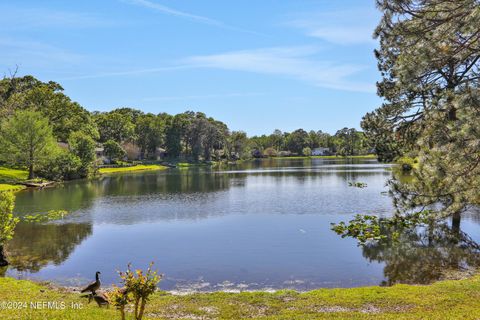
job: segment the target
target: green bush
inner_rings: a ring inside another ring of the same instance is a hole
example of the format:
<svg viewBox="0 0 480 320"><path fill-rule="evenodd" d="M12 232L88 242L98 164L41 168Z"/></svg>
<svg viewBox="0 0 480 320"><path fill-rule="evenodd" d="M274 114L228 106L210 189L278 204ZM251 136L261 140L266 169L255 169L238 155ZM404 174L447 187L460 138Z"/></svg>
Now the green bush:
<svg viewBox="0 0 480 320"><path fill-rule="evenodd" d="M302 154L305 156L310 156L312 155L312 151L310 147L305 147L304 149L303 147Z"/></svg>
<svg viewBox="0 0 480 320"><path fill-rule="evenodd" d="M37 169L36 174L44 178L55 181L76 179L84 176L81 169L82 167L82 163L81 159L77 156L67 151L62 151Z"/></svg>

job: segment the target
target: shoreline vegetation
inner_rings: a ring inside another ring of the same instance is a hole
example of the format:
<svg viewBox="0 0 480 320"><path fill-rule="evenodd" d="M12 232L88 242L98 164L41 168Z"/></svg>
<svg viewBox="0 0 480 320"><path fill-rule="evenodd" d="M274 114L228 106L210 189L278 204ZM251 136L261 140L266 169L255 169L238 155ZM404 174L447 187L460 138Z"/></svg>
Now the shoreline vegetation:
<svg viewBox="0 0 480 320"><path fill-rule="evenodd" d="M196 167L217 166L223 164L233 164L245 161L252 161L256 159L240 160L230 161L190 162L168 162L157 164L139 164L127 166L102 167L98 169L98 174L102 175L133 172L165 170L171 168L185 168ZM0 167L0 191L10 191L15 192L23 190L29 187L39 187L41 188L53 184L54 182L42 179L28 180L28 171L24 170L4 167ZM376 154L368 154L366 155L340 156L339 155L319 156L288 156L284 157L280 156L257 158L258 159L269 159L280 160L289 159L293 160L300 159L376 159Z"/></svg>
<svg viewBox="0 0 480 320"><path fill-rule="evenodd" d="M478 303L480 288L480 274L467 279L439 281L429 285L395 285L391 287L368 286L370 287L319 289L304 292L289 290L280 290L275 292L251 291L236 293L223 292L195 293L184 295L176 295L163 291L157 291L146 306L145 319L303 319L477 319ZM90 303L77 292L49 284L6 277L0 279L0 301L11 302L12 308L0 308L1 319L17 319L21 318L36 319L115 319L119 316L114 308L100 308L94 302ZM43 302L64 303L64 308L49 308L42 305ZM32 308L31 301L36 305L40 304L40 308ZM73 306L82 304L82 308L77 310ZM17 307L13 308L13 303L17 303ZM127 319L132 312L127 312Z"/></svg>
<svg viewBox="0 0 480 320"><path fill-rule="evenodd" d="M159 165L148 165L140 164L138 165L131 166L117 167L99 168L98 171L101 175L105 174L124 173L129 172L150 171L165 170L169 168L167 166Z"/></svg>

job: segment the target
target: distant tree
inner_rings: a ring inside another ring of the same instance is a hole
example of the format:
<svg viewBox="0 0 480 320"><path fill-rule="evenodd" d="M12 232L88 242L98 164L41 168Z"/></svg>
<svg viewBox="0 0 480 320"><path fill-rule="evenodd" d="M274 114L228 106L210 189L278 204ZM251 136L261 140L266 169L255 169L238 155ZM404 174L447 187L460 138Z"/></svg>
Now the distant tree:
<svg viewBox="0 0 480 320"><path fill-rule="evenodd" d="M98 113L94 114L94 120L98 127L100 135L100 141L105 142L109 140L112 140L118 143L134 139L134 133L135 127L130 117L130 116L123 114L119 112L112 111L107 113Z"/></svg>
<svg viewBox="0 0 480 320"><path fill-rule="evenodd" d="M268 157L273 157L277 156L277 152L274 148L270 147L266 148L263 152L263 156L264 155Z"/></svg>
<svg viewBox="0 0 480 320"><path fill-rule="evenodd" d="M284 136L281 130L275 129L271 136L271 146L275 148L278 151L282 150L283 146L284 146L285 140Z"/></svg>
<svg viewBox="0 0 480 320"><path fill-rule="evenodd" d="M126 154L125 150L115 141L113 140L109 140L103 144L104 148L104 154L112 161L116 161L120 160L124 158Z"/></svg>
<svg viewBox="0 0 480 320"><path fill-rule="evenodd" d="M0 267L8 265L8 261L7 261L5 256L4 247L7 242L13 238L14 232L15 227L18 222L18 218L14 217L13 214L14 202L15 198L12 192L0 192Z"/></svg>
<svg viewBox="0 0 480 320"><path fill-rule="evenodd" d="M82 164L79 173L79 177L87 177L95 162L96 158L95 148L96 144L94 140L90 136L86 135L81 132L73 132L70 136L68 141L71 152L79 158Z"/></svg>
<svg viewBox="0 0 480 320"><path fill-rule="evenodd" d="M320 138L314 130L311 130L308 134L308 145L310 148L311 149L318 148L319 146Z"/></svg>
<svg viewBox="0 0 480 320"><path fill-rule="evenodd" d="M301 154L304 147L305 148L308 144L308 133L302 129L298 129L289 134L286 139L286 146L289 151L299 154Z"/></svg>
<svg viewBox="0 0 480 320"><path fill-rule="evenodd" d="M337 131L335 135L337 142L337 153L344 156L349 156L357 154L359 149L359 145L360 141L358 133L355 128L344 128Z"/></svg>
<svg viewBox="0 0 480 320"><path fill-rule="evenodd" d="M310 147L305 147L304 149L303 147L302 154L305 156L310 156L312 155L312 151Z"/></svg>
<svg viewBox="0 0 480 320"><path fill-rule="evenodd" d="M58 147L49 124L48 119L39 112L27 110L25 111L16 111L0 125L0 157L5 161L13 165L19 165L27 167L29 171L29 179L33 179L36 166L44 162L53 155L58 152Z"/></svg>
<svg viewBox="0 0 480 320"><path fill-rule="evenodd" d="M247 135L245 132L241 131L233 131L228 138L228 143L230 147L231 153L233 153L237 158L241 158L243 154L244 154L247 147L248 141Z"/></svg>
<svg viewBox="0 0 480 320"><path fill-rule="evenodd" d="M164 119L163 119L152 114L147 114L145 115L141 115L136 118L135 134L137 143L140 148L142 157L143 158L150 155L154 155L158 147L159 147L164 143L165 137L165 129L166 125Z"/></svg>

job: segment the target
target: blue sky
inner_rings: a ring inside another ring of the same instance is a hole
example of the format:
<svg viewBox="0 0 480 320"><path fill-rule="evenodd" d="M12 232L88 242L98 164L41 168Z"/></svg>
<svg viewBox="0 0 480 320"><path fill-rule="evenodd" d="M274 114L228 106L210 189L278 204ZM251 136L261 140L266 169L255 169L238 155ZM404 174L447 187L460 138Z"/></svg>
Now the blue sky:
<svg viewBox="0 0 480 320"><path fill-rule="evenodd" d="M126 106L153 113L166 112L174 114L188 110L201 111L228 124L232 130L245 130L249 135L273 132L275 128L290 131L300 128L326 131L332 133L345 126L358 128L362 115L380 105L381 101L375 94L375 83L380 77L373 54L376 43L371 36L380 16L371 0L248 0L236 1L214 0L181 0L23 1L0 0L0 70L6 74L18 64L20 74L31 74L44 81L51 80L59 82L70 97L88 109L104 111Z"/></svg>

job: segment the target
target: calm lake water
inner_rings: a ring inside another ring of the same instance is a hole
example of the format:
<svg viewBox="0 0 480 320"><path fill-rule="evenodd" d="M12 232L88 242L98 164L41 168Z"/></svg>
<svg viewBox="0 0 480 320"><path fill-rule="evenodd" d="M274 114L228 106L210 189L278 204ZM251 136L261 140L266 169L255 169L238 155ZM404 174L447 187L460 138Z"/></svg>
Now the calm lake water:
<svg viewBox="0 0 480 320"><path fill-rule="evenodd" d="M387 181L392 176L388 166L369 160L292 159L288 160L258 160L221 168L170 169L166 171L107 176L97 180L71 182L54 188L18 192L15 211L20 215L59 209L68 210L71 214L63 221L46 224L19 223L15 237L7 247L12 265L6 274L16 277L46 279L65 285L82 285L92 280L95 272L101 271L104 285L118 282L117 270L123 270L130 261L134 267L145 268L151 260L165 277L159 287L169 290L241 290L291 288L303 290L324 287L347 287L397 283L424 283L440 278L442 270L465 268L478 262L479 214L471 214L462 220L462 232L453 232L447 224L433 233L425 231L403 235L399 244L358 247L355 240L343 239L330 230L330 223L348 220L356 214L392 215L393 210L391 199L385 194ZM347 182L365 182L368 188L349 187Z"/></svg>

